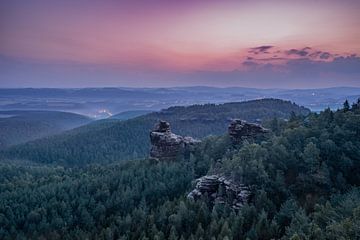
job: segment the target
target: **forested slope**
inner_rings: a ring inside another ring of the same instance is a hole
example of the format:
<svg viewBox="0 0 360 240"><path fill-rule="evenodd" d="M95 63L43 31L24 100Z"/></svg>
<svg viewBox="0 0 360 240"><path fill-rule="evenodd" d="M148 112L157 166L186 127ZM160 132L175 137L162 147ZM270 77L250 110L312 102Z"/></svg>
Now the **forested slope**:
<svg viewBox="0 0 360 240"><path fill-rule="evenodd" d="M0 149L17 144L58 133L89 123L91 119L82 115L67 112L47 111L0 111Z"/></svg>
<svg viewBox="0 0 360 240"><path fill-rule="evenodd" d="M131 111L127 111L116 114L110 117L111 119L126 120L137 117L153 112L154 111L148 110L135 110Z"/></svg>
<svg viewBox="0 0 360 240"><path fill-rule="evenodd" d="M7 239L153 239L259 239L263 240L278 239L306 240L311 239L359 239L360 233L360 187L360 104L333 112L327 109L319 114L313 113L306 117L292 116L287 123L275 118L270 124L272 132L264 141L246 141L237 146L231 145L227 135L206 138L188 161L156 163L147 160L129 161L112 165L95 165L82 168L69 168L45 166L27 167L2 163L0 167L0 239ZM225 204L219 203L212 204L206 196L196 201L186 199L186 195L192 188L192 180L203 175L212 173L227 174L235 181L240 181L250 187L253 194L252 200L239 210L232 209Z"/></svg>
<svg viewBox="0 0 360 240"><path fill-rule="evenodd" d="M153 127L156 122L160 119L170 122L174 133L200 138L210 135L219 135L225 132L231 118L239 118L247 120L251 122L262 121L276 117L281 118L289 118L292 113L299 115L305 115L311 112L307 109L299 106L288 101L273 99L263 99L251 101L236 103L196 105L185 107L172 107L160 112L152 113L122 122L112 121L102 121L101 127L97 127L96 123L91 124L88 131L85 126L66 133L51 137L38 140L22 145L11 148L1 154L9 158L15 158L26 159L37 162L48 163L60 163L66 165L82 165L90 163L104 163L127 159L131 159L142 158L147 156L150 147L149 142L149 132Z"/></svg>

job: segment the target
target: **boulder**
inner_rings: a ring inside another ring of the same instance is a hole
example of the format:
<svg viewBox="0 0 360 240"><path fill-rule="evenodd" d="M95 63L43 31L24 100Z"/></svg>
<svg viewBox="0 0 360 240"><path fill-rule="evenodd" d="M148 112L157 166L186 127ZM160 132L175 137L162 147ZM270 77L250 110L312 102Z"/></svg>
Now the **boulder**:
<svg viewBox="0 0 360 240"><path fill-rule="evenodd" d="M233 144L237 144L241 143L244 139L249 138L253 138L261 134L263 134L269 132L269 130L265 128L258 124L253 123L249 123L243 120L239 119L233 119L228 128L228 133Z"/></svg>
<svg viewBox="0 0 360 240"><path fill-rule="evenodd" d="M225 203L229 204L233 209L237 209L241 208L244 204L248 203L251 195L250 189L244 185L235 183L229 179L223 176L214 174L216 175L207 175L200 178L196 180L196 187L186 196L190 199L194 199L195 200L206 194L210 199L214 203Z"/></svg>
<svg viewBox="0 0 360 240"><path fill-rule="evenodd" d="M167 121L160 121L150 133L151 148L150 153L150 158L158 160L175 160L180 154L184 154L185 158L189 157L191 152L194 150L196 144L200 142L199 140L196 140L190 137L184 137L175 134L171 132L170 125Z"/></svg>

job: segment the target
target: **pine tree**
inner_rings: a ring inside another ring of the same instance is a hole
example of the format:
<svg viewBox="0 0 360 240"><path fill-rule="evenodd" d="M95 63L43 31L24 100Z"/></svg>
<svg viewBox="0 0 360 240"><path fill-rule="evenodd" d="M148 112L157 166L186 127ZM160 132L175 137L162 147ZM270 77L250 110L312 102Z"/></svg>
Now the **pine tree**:
<svg viewBox="0 0 360 240"><path fill-rule="evenodd" d="M307 144L304 149L303 158L306 165L305 167L310 170L310 172L314 173L319 167L320 151L316 146L314 143L311 142Z"/></svg>
<svg viewBox="0 0 360 240"><path fill-rule="evenodd" d="M343 105L343 111L346 112L350 110L350 106L348 100L345 100L344 104Z"/></svg>
<svg viewBox="0 0 360 240"><path fill-rule="evenodd" d="M358 98L357 102L352 104L352 106L351 110L354 111L360 110L360 98Z"/></svg>
<svg viewBox="0 0 360 240"><path fill-rule="evenodd" d="M274 117L271 121L270 123L270 127L273 132L277 135L280 133L280 126L279 121L277 117Z"/></svg>
<svg viewBox="0 0 360 240"><path fill-rule="evenodd" d="M225 239L227 237L228 239L232 239L232 232L227 221L225 221L221 229L221 231L218 237L218 239Z"/></svg>
<svg viewBox="0 0 360 240"><path fill-rule="evenodd" d="M270 233L269 235L270 226L269 222L267 218L267 214L263 209L261 213L255 227L257 235L260 239L270 239Z"/></svg>
<svg viewBox="0 0 360 240"><path fill-rule="evenodd" d="M173 226L172 226L170 231L169 240L177 240L179 239L178 234L175 227Z"/></svg>
<svg viewBox="0 0 360 240"><path fill-rule="evenodd" d="M301 240L300 236L299 235L295 233L290 239L291 240Z"/></svg>
<svg viewBox="0 0 360 240"><path fill-rule="evenodd" d="M286 235L290 237L293 237L295 234L299 236L301 240L302 239L307 239L307 237L310 233L311 225L310 226L310 221L308 217L303 209L299 209L295 214L293 218L292 219L290 226L286 229Z"/></svg>
<svg viewBox="0 0 360 240"><path fill-rule="evenodd" d="M201 223L199 223L195 234L196 239L204 239L204 229L202 227Z"/></svg>

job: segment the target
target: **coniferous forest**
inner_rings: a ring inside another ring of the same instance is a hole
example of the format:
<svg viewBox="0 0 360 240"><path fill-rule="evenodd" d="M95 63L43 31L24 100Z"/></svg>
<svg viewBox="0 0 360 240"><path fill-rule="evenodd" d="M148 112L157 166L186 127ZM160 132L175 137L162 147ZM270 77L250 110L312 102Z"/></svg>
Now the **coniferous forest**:
<svg viewBox="0 0 360 240"><path fill-rule="evenodd" d="M360 0L96 0L0 0L0 240L360 240Z"/></svg>
<svg viewBox="0 0 360 240"><path fill-rule="evenodd" d="M34 161L22 159L2 159L0 166L0 239L182 239L289 239L293 240L328 239L360 239L360 101L351 105L346 101L342 109L334 111L326 109L319 113L301 114L290 114L289 118L271 117L262 123L271 131L262 138L245 140L239 145L232 145L226 131L221 135L204 137L188 159L179 158L175 161L157 162L146 158L126 161L115 161L105 164L100 161L85 165L69 166L61 161L47 165L45 161ZM213 173L225 175L250 187L252 195L250 201L239 209L234 209L225 203L212 202L206 195L196 200L188 199L187 195L194 187L194 180L204 175Z"/></svg>

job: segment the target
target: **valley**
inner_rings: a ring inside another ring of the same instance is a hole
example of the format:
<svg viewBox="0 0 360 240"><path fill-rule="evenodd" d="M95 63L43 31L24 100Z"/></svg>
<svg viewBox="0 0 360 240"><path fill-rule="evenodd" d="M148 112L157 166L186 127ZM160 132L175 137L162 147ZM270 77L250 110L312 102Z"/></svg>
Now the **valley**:
<svg viewBox="0 0 360 240"><path fill-rule="evenodd" d="M89 123L93 120L89 118L78 114L63 112L53 111L19 110L10 110L6 111L0 111L0 150L10 146L26 142L32 140L60 133Z"/></svg>

